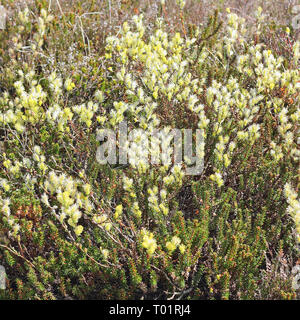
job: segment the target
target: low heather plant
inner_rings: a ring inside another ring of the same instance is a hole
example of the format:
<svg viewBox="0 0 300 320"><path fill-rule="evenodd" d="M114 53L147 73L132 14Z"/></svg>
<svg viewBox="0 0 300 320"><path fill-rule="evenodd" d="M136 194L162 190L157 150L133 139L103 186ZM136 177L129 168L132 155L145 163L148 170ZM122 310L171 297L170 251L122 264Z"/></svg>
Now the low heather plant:
<svg viewBox="0 0 300 320"><path fill-rule="evenodd" d="M0 31L0 259L7 273L7 289L0 291L1 299L296 299L298 293L293 286L292 268L297 264L299 253L300 220L299 201L299 42L291 25L274 26L260 6L249 23L233 9L223 10L223 3L201 24L189 17L189 7L205 4L191 1L150 1L150 8L142 1L108 2L97 10L96 1L75 1L71 12L63 2L53 10L47 1L37 0L17 8L9 0L4 3L10 10L5 30ZM96 154L102 145L99 136L104 129L116 132L124 120L130 130L137 130L127 150L130 156L128 164L98 163ZM174 165L171 128L190 129L200 132L201 142L194 151L203 164L203 169L198 175L186 175L187 160ZM148 137L159 128L165 129L165 146L169 161L154 164L146 160L145 154L154 150L143 142L141 131ZM126 19L118 19L109 4L125 9ZM274 31L274 40L265 38L270 29ZM170 14L175 8L177 13L171 20Z"/></svg>

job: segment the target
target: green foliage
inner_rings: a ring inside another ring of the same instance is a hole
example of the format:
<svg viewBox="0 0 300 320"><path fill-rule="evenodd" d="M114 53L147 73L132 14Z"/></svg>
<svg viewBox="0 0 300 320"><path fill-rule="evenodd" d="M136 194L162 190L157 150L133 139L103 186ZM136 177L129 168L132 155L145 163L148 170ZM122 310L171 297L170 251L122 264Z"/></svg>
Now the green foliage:
<svg viewBox="0 0 300 320"><path fill-rule="evenodd" d="M299 44L290 33L264 20L259 9L254 19L258 23L255 30L235 14L222 12L224 1L220 1L219 10L214 11L205 24L190 23L187 9L182 0L173 21L169 16L171 5L160 5L160 20L149 16L136 15L125 24L115 20L105 2L98 8L95 1L74 1L72 12L63 6L47 12L49 3L45 0L36 0L29 8L18 11L13 2L5 1L13 16L0 36L0 262L7 270L7 291L0 290L0 299L281 299L296 299L300 294L293 289L291 271L299 256L298 243L300 231L298 190L299 186ZM205 166L199 175L184 175L185 165L154 165L139 161L125 165L100 164L95 159L100 142L96 139L100 128L116 130L121 120L127 120L129 130L140 128L148 132L160 126L178 128L200 129L204 143L198 153ZM291 47L278 47L279 52L269 47L264 35L271 29L284 31L283 38ZM117 34L110 29L98 29L102 22L100 11L120 29ZM138 12L139 1L122 2L122 10Z"/></svg>

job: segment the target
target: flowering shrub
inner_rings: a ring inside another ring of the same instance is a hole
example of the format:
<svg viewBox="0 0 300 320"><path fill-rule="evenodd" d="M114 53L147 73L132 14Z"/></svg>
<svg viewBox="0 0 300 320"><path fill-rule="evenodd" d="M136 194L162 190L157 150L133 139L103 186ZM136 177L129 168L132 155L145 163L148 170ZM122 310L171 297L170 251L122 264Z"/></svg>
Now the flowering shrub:
<svg viewBox="0 0 300 320"><path fill-rule="evenodd" d="M146 23L143 14L136 14L121 25L118 31L106 36L105 44L99 49L99 44L84 28L82 21L84 14L47 12L48 3L37 0L35 6L21 10L0 35L1 72L0 77L0 260L7 270L7 290L0 293L1 298L18 299L236 299L295 299L298 293L292 288L291 269L297 262L300 231L299 199L297 192L299 185L299 41L294 40L290 29L283 31L290 44L289 56L277 54L264 43L260 31L269 28L260 7L255 14L256 30L250 30L245 20L228 9L224 25L216 11L203 26L195 26L184 21L186 1L176 1L180 18L178 31L167 23L165 0L159 4L159 18ZM96 155L100 144L98 137L105 128L116 132L123 121L127 121L128 129L139 129L128 144L123 145L129 156L129 164L98 163ZM175 164L170 133L171 128L199 130L201 140L194 152L203 164L203 170L197 175L186 175L191 158ZM162 150L144 142L154 131L163 127L161 148L166 151L156 164L147 161L149 151L159 156ZM62 41L67 34L74 44Z"/></svg>

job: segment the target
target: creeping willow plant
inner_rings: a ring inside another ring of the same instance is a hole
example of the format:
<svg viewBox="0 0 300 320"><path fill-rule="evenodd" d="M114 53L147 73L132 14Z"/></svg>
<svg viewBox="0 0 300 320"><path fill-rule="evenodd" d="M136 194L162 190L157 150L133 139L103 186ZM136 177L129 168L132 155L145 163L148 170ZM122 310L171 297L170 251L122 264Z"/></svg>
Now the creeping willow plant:
<svg viewBox="0 0 300 320"><path fill-rule="evenodd" d="M228 10L224 28L215 12L206 25L172 32L162 16L153 25L145 23L143 14L136 15L122 25L117 33L106 37L105 48L99 53L78 22L82 17L71 14L60 21L43 8L35 15L28 8L19 13L16 25L9 26L8 32L17 31L14 38L1 42L0 55L5 48L12 58L5 67L1 65L0 110L1 153L0 158L0 253L13 283L4 297L56 299L70 296L76 298L222 298L253 299L270 297L269 287L274 297L287 299L296 297L288 278L276 273L284 253L294 261L297 256L297 240L300 236L299 187L299 41L293 41L289 58L276 54L262 42L251 40L245 20ZM101 164L96 162L97 135L107 128L115 132L123 121L135 132L124 146L129 156L128 165ZM203 171L196 176L187 176L185 172L191 160L184 156L182 163L173 164L172 128L199 130L201 139L194 152L203 163ZM59 53L63 46L57 39L66 39L62 30L69 30L71 24L80 47L75 54L70 48L70 63L63 63ZM262 10L258 9L256 16L258 37L265 26ZM162 146L147 143L157 129L161 129ZM184 24L185 1L176 1ZM149 161L149 154L155 154L159 161L154 164ZM274 266L276 276L269 278ZM161 1L162 8L167 11L165 1ZM86 45L92 54L86 55Z"/></svg>

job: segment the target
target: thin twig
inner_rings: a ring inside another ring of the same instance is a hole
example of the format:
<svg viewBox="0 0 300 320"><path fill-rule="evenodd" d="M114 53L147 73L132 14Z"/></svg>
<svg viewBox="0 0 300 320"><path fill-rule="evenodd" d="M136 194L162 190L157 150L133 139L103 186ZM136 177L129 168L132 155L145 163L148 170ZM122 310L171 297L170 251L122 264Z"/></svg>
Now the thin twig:
<svg viewBox="0 0 300 320"><path fill-rule="evenodd" d="M0 247L2 247L7 250L14 254L15 255L26 261L29 265L35 269L36 269L35 265L23 256L19 254L16 250L8 247L8 246L0 244Z"/></svg>

